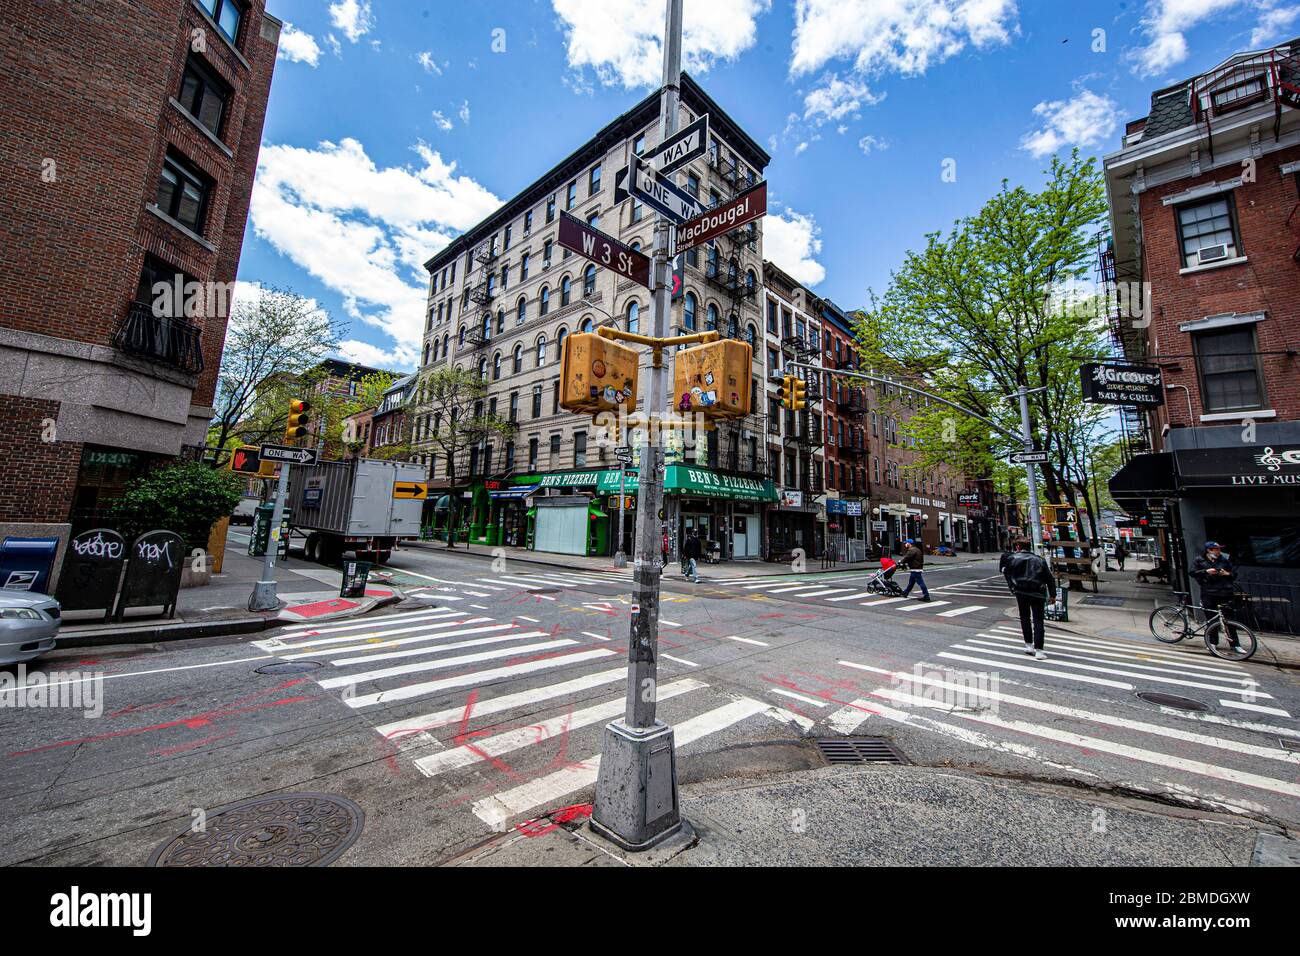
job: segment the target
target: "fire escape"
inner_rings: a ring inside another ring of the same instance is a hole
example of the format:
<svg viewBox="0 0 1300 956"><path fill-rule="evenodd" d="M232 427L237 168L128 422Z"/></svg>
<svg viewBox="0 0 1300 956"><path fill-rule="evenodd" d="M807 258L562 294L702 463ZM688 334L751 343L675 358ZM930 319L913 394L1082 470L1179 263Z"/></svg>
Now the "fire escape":
<svg viewBox="0 0 1300 956"><path fill-rule="evenodd" d="M475 257L481 266L478 282L473 289L470 295L470 300L481 306L485 306L492 302L495 297L494 284L494 264L498 257L498 252L490 241L482 246Z"/></svg>
<svg viewBox="0 0 1300 956"><path fill-rule="evenodd" d="M1191 100L1194 122L1204 129L1210 160L1214 160L1214 123L1224 117L1262 103L1272 103L1274 141L1280 138L1282 108L1300 108L1300 57L1284 54L1275 49L1242 59L1222 69L1212 71L1194 80L1191 89Z"/></svg>
<svg viewBox="0 0 1300 956"><path fill-rule="evenodd" d="M1113 238L1103 234L1098 240L1098 275L1101 286L1105 290L1104 303L1108 328L1114 350L1127 361L1139 363L1147 359L1147 341L1144 329L1136 327L1133 296L1141 296L1142 283L1138 281L1127 284L1128 291L1122 294L1117 283L1117 271ZM1135 455L1149 451L1153 447L1149 419L1137 406L1119 406L1122 460L1126 463ZM1141 302L1144 309L1147 303Z"/></svg>

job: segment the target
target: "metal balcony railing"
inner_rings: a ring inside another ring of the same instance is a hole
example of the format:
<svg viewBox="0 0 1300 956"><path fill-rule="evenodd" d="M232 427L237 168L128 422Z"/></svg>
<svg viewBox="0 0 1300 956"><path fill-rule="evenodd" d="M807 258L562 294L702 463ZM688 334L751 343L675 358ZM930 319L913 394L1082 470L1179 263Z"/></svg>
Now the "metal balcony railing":
<svg viewBox="0 0 1300 956"><path fill-rule="evenodd" d="M201 331L199 327L179 318L154 315L151 303L133 301L129 304L125 318L114 338L114 344L121 351L197 375L204 367L201 345Z"/></svg>
<svg viewBox="0 0 1300 956"><path fill-rule="evenodd" d="M470 294L470 300L478 304L483 305L490 303L495 297L495 293L485 284L481 284L474 289Z"/></svg>

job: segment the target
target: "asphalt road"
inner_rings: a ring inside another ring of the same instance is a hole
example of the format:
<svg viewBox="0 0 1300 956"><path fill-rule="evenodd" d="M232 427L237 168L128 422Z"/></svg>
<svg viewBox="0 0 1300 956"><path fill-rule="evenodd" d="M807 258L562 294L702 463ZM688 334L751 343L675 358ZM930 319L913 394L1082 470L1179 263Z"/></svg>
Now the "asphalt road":
<svg viewBox="0 0 1300 956"><path fill-rule="evenodd" d="M591 801L604 723L622 715L631 572L576 570L406 548L393 556L394 581L416 600L363 619L167 645L55 652L40 668L64 673L57 690L102 688L102 698L75 706L20 708L0 693L5 770L0 776L0 864L144 864L155 849L219 807L277 791L339 793L366 812L364 833L342 858L342 864L431 863L447 860L543 812ZM913 763L1082 785L1296 826L1300 814L1300 686L1293 672L1217 661L1204 652L1050 634L1047 662L1026 658L993 560L933 569L928 576L934 600L882 602L863 588L868 574L815 572L738 580L723 567L704 567L698 586L669 569L661 607L660 716L675 727L682 783L819 766L806 738L851 735L886 737ZM1173 693L1205 708L1194 712L1138 699L1138 692Z"/></svg>

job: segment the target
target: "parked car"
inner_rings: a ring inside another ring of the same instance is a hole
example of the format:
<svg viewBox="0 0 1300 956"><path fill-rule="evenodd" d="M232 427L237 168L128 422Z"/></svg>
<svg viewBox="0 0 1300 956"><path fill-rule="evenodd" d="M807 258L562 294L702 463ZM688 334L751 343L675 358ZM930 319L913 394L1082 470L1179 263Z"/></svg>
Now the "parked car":
<svg viewBox="0 0 1300 956"><path fill-rule="evenodd" d="M61 606L55 599L43 594L0 589L0 665L23 663L54 649L61 619Z"/></svg>
<svg viewBox="0 0 1300 956"><path fill-rule="evenodd" d="M251 496L244 496L236 506L231 516L231 524L236 525L240 524L249 525L253 524L256 507L261 503L259 498Z"/></svg>

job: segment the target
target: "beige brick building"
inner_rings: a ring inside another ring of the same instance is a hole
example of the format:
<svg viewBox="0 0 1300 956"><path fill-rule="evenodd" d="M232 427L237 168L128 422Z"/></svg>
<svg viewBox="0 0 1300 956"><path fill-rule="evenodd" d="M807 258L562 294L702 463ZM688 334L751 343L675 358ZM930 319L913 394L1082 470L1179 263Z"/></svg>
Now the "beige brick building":
<svg viewBox="0 0 1300 956"><path fill-rule="evenodd" d="M431 279L421 368L434 369L449 364L480 373L491 385L485 408L519 423L513 442L484 442L457 466L459 495L467 495L471 539L490 544L504 543L579 554L611 554L616 548L617 471L614 455L588 418L563 411L558 405L561 345L566 335L613 323L630 331L653 332L649 291L558 246L559 213L569 212L629 246L650 251L655 213L633 198L615 205L615 180L633 152L642 153L660 141L658 91L609 124L478 225L465 232L426 263ZM716 330L755 345L752 390L754 416L719 428L686 469L687 458L670 450L664 523L674 543L688 527L719 543L724 557L759 557L762 546L763 513L776 496L767 476L762 378L764 374L760 289L763 264L761 221L678 257L684 285L671 310L673 331ZM711 117L708 153L673 174L673 180L708 204L729 199L760 179L770 157L688 75L682 75L680 126L706 113ZM429 410L414 407L414 454L427 465L435 487L447 485L447 466L428 439L438 425ZM628 512L624 538L631 539L633 520Z"/></svg>

